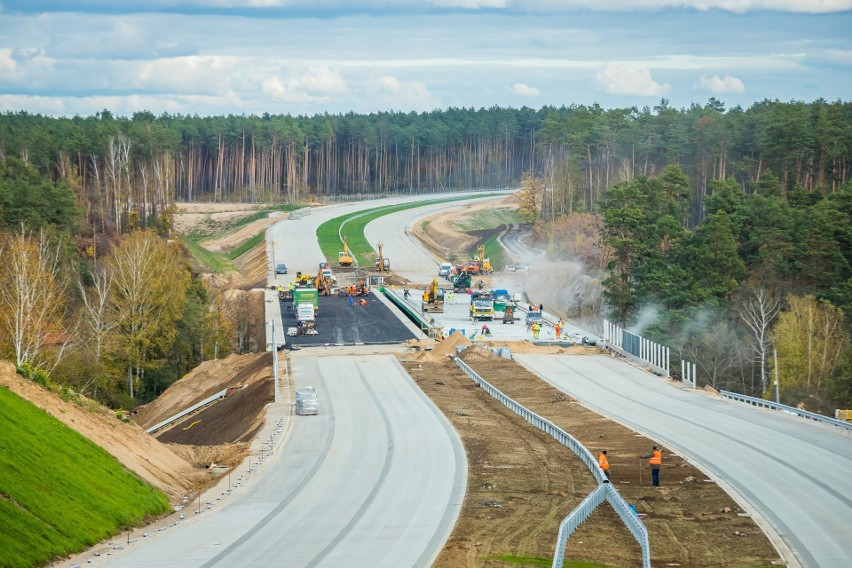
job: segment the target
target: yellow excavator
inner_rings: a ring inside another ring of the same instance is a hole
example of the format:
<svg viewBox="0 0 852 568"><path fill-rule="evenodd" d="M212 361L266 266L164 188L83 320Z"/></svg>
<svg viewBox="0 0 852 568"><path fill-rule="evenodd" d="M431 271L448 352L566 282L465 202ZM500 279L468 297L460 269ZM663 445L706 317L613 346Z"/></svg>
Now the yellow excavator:
<svg viewBox="0 0 852 568"><path fill-rule="evenodd" d="M330 296L334 282L333 278L325 275L323 269L321 269L315 278L315 286L319 293L326 296Z"/></svg>
<svg viewBox="0 0 852 568"><path fill-rule="evenodd" d="M477 247L477 257L476 257L480 264L480 273L489 274L494 271L493 270L490 259L485 257L485 246L486 245L482 244Z"/></svg>
<svg viewBox="0 0 852 568"><path fill-rule="evenodd" d="M340 267L352 267L354 264L354 260L353 258L347 242L347 237L343 237L343 248L344 250L338 253L338 262Z"/></svg>
<svg viewBox="0 0 852 568"><path fill-rule="evenodd" d="M438 287L438 278L434 278L432 283L423 294L422 307L423 312L438 313L444 313L444 290Z"/></svg>

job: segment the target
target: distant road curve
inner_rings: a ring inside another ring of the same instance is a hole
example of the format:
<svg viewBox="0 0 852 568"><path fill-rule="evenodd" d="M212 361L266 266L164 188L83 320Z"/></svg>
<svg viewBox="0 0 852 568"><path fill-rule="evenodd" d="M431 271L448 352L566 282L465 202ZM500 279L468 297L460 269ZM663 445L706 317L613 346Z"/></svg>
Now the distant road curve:
<svg viewBox="0 0 852 568"><path fill-rule="evenodd" d="M852 436L824 426L785 415L679 389L656 377L623 362L607 356L580 357L519 354L515 358L532 371L596 412L610 417L665 444L712 473L738 493L769 522L803 566L810 568L829 568L852 566ZM637 447L637 454L648 449Z"/></svg>

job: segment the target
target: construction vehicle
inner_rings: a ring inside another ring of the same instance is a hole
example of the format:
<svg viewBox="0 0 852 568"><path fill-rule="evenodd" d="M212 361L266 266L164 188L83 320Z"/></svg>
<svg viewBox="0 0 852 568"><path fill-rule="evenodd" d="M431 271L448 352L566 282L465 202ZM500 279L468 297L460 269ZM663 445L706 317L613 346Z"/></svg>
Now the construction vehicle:
<svg viewBox="0 0 852 568"><path fill-rule="evenodd" d="M471 296L471 304L469 310L470 320L475 321L483 320L490 321L494 319L494 301L489 293L474 292Z"/></svg>
<svg viewBox="0 0 852 568"><path fill-rule="evenodd" d="M338 263L340 267L352 267L354 264L354 259L348 246L347 237L343 237L343 251L338 252Z"/></svg>
<svg viewBox="0 0 852 568"><path fill-rule="evenodd" d="M381 242L377 242L378 252L378 256L375 261L375 269L381 273L390 272L390 263L389 259L383 256L383 246Z"/></svg>
<svg viewBox="0 0 852 568"><path fill-rule="evenodd" d="M297 287L310 287L314 285L314 277L307 273L306 274L300 271L296 273L296 277L293 284Z"/></svg>
<svg viewBox="0 0 852 568"><path fill-rule="evenodd" d="M303 305L310 304L313 308L314 314L318 313L318 289L311 287L296 287L293 291L293 305L297 310L297 316L298 314L298 309Z"/></svg>
<svg viewBox="0 0 852 568"><path fill-rule="evenodd" d="M480 274L482 269L481 264L477 259L470 259L462 268L463 271L469 274L475 275Z"/></svg>
<svg viewBox="0 0 852 568"><path fill-rule="evenodd" d="M462 271L455 276L452 280L453 287L453 291L456 292L469 289L471 285L471 276L469 273Z"/></svg>
<svg viewBox="0 0 852 568"><path fill-rule="evenodd" d="M514 314L514 306L508 304L503 311L502 323L505 324L509 323L510 324L514 324L515 319Z"/></svg>
<svg viewBox="0 0 852 568"><path fill-rule="evenodd" d="M444 313L444 290L438 287L438 280L436 276L433 280L432 284L424 291L422 305L422 312L439 313Z"/></svg>
<svg viewBox="0 0 852 568"><path fill-rule="evenodd" d="M490 274L493 270L490 259L485 257L485 246L486 245L482 244L477 247L477 259L479 263L481 272L485 274Z"/></svg>
<svg viewBox="0 0 852 568"><path fill-rule="evenodd" d="M328 296L330 295L335 284L335 280L328 269L320 270L315 279L315 286L318 292L323 295Z"/></svg>

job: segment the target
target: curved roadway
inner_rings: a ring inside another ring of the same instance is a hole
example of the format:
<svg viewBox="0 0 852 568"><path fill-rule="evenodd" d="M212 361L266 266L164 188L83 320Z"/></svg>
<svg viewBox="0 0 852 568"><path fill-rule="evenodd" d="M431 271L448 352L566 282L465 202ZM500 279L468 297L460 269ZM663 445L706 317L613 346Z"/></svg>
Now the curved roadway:
<svg viewBox="0 0 852 568"><path fill-rule="evenodd" d="M610 417L662 442L707 470L735 490L769 522L804 566L831 568L852 565L852 434L785 415L673 387L665 381L609 356L582 357L533 355L514 356L530 370L600 414ZM648 448L636 448L637 454ZM663 470L661 482L666 483Z"/></svg>
<svg viewBox="0 0 852 568"><path fill-rule="evenodd" d="M317 356L317 351L305 350L294 355L292 362L295 387L314 386L318 393L320 415L296 417L290 438L282 450L266 462L265 471L241 490L240 498L230 500L149 545L134 549L110 565L133 567L187 566L214 567L299 566L331 567L336 566L429 566L450 534L465 494L466 466L463 447L445 417L431 404L393 356Z"/></svg>
<svg viewBox="0 0 852 568"><path fill-rule="evenodd" d="M436 275L440 261L414 238L410 234L410 230L417 221L442 211L447 211L464 207L465 203L445 203L429 205L397 212L376 219L365 226L365 237L375 249L380 241L383 246L383 255L390 259L392 271L416 284L429 284ZM476 202L503 200L511 191L489 198L481 198Z"/></svg>

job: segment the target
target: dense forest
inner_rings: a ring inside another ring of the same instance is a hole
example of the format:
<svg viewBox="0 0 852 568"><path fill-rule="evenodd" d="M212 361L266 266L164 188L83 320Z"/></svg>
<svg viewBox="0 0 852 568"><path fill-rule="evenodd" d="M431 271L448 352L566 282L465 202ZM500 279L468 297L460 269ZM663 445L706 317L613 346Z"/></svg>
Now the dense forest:
<svg viewBox="0 0 852 568"><path fill-rule="evenodd" d="M41 251L45 264L36 276L57 281L52 310L31 314L35 321L54 321L29 338L11 317L1 321L4 352L20 364L50 369L56 379L84 389L98 384L113 404L129 404L128 396L147 399L201 359L223 355L236 346L233 330L243 325L227 315L246 311L228 306L190 270L185 252L154 242L169 233L173 203L191 201L290 203L378 194L416 193L523 185L521 210L553 257L579 259L598 285L594 299L578 299L578 316L608 317L676 348L676 355L697 362L702 383L756 395L767 395L777 349L779 374L789 403L805 400L812 409L852 404L852 357L849 342L852 278L852 103L761 101L744 110L714 100L675 110L664 100L654 107L606 109L596 106L527 108L451 109L430 112L297 116L184 116L141 112L118 118L106 110L91 117L53 118L20 112L0 115L0 225L4 258L35 258L26 251ZM122 281L130 270L167 283L173 294L145 297ZM27 298L18 267L1 271L8 290ZM87 346L62 355L66 339L77 334ZM150 250L155 263L139 266L140 250ZM141 311L121 312L133 297Z"/></svg>

